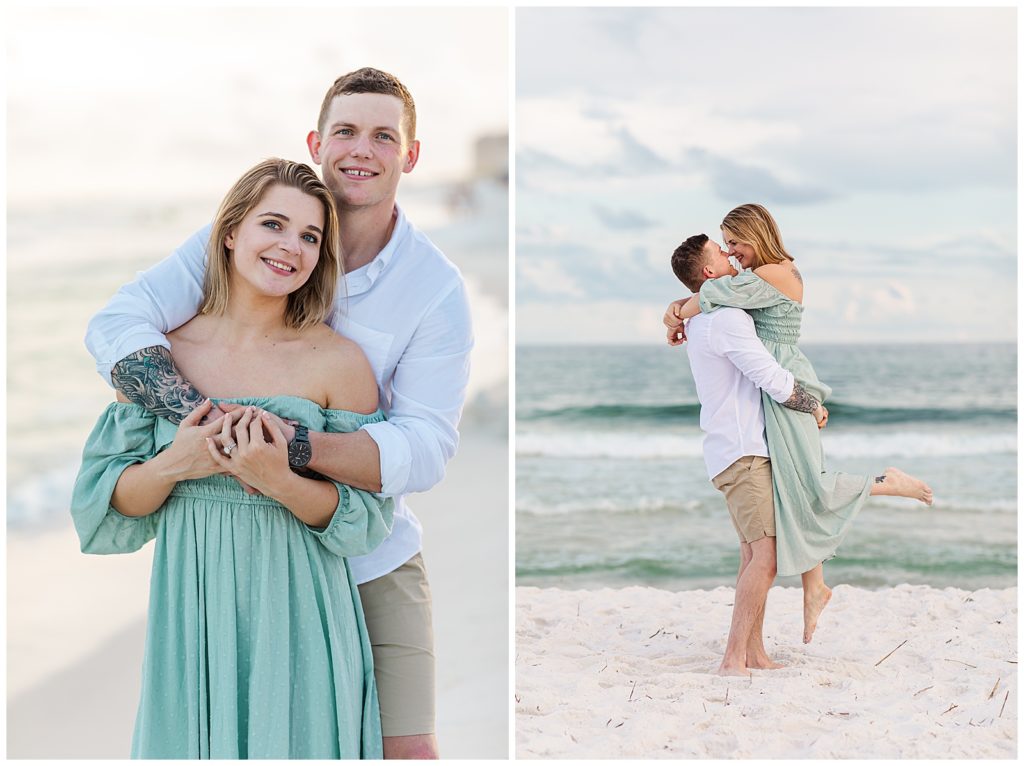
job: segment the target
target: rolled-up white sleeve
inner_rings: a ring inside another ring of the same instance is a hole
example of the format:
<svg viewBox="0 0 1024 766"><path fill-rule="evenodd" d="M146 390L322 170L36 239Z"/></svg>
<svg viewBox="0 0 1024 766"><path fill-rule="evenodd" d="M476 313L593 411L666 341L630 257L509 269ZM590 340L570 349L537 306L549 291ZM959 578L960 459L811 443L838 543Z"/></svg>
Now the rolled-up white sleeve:
<svg viewBox="0 0 1024 766"><path fill-rule="evenodd" d="M777 402L783 403L792 396L795 381L793 374L782 367L757 338L752 319L745 312L738 310L721 310L714 315L716 332L712 335L720 353L724 354L740 371L743 375Z"/></svg>
<svg viewBox="0 0 1024 766"><path fill-rule="evenodd" d="M134 281L122 287L89 322L85 339L86 346L96 363L97 371L111 384L111 370L119 361L141 349L153 346L170 347L165 335L194 317L201 303L207 244L212 226L207 225L193 235L168 257L149 269L138 273Z"/></svg>
<svg viewBox="0 0 1024 766"><path fill-rule="evenodd" d="M391 384L391 398L387 421L362 427L377 443L380 453L381 495L397 495L428 490L444 478L446 463L455 454L459 441L458 428L467 389L473 340L469 306L464 286L460 280L427 312L397 364Z"/></svg>

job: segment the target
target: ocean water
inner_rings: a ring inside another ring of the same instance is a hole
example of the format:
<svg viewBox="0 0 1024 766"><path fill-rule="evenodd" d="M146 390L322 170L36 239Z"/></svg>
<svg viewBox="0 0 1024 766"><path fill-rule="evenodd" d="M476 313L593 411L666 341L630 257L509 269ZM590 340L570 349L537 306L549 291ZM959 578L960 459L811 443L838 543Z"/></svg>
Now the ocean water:
<svg viewBox="0 0 1024 766"><path fill-rule="evenodd" d="M735 583L738 543L722 497L709 482L702 457L698 402L684 347L517 347L516 368L516 579L518 585L584 588L647 585L669 589L707 588ZM822 381L833 387L829 423L822 436L828 468L876 476L891 464L928 481L936 498L931 508L903 498L870 498L835 558L826 564L826 581L870 587L907 583L966 588L1009 587L1017 582L1017 351L1013 344L804 346ZM799 578L780 578L780 585L799 585Z"/></svg>

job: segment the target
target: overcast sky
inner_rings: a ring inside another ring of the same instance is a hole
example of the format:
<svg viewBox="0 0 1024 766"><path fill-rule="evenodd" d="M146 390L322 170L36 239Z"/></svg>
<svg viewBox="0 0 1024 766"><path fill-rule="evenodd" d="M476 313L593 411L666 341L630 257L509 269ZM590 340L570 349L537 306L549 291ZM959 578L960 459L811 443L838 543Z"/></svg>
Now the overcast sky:
<svg viewBox="0 0 1024 766"><path fill-rule="evenodd" d="M84 198L154 195L166 198L214 194L216 201L237 177L263 157L278 156L309 162L304 138L314 126L324 94L337 76L365 65L396 73L416 99L422 152L416 171L402 182L413 187L464 178L472 168L474 141L483 133L508 130L508 11L503 8L383 8L365 7L271 8L140 8L124 7L23 9L6 11L8 201L15 209L44 200L77 202Z"/></svg>
<svg viewBox="0 0 1024 766"><path fill-rule="evenodd" d="M677 8L530 8L516 13L517 342L663 342L660 317L668 301L687 293L668 267L672 249L688 236L702 231L720 242L719 224L727 211L741 203L761 202L773 213L806 281L804 341L1009 341L1016 338L1017 151L1016 9Z"/></svg>

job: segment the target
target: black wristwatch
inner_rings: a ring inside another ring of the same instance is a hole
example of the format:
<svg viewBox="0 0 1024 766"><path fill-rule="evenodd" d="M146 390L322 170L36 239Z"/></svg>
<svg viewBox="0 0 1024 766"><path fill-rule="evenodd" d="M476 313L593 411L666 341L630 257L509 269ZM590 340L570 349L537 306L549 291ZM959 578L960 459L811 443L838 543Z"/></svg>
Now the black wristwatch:
<svg viewBox="0 0 1024 766"><path fill-rule="evenodd" d="M311 460L312 456L312 451L310 442L308 436L308 428L303 425L296 425L294 439L288 443L288 458L290 466L294 468L305 468Z"/></svg>

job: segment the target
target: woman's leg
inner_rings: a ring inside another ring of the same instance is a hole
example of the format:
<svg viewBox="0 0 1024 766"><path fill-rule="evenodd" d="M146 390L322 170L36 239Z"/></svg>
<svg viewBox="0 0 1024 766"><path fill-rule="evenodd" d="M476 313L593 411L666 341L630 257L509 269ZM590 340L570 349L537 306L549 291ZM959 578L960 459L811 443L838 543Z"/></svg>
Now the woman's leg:
<svg viewBox="0 0 1024 766"><path fill-rule="evenodd" d="M818 618L832 596L832 590L825 584L823 576L823 564L819 563L816 567L802 574L804 617L804 629L803 640L805 644L811 642Z"/></svg>

